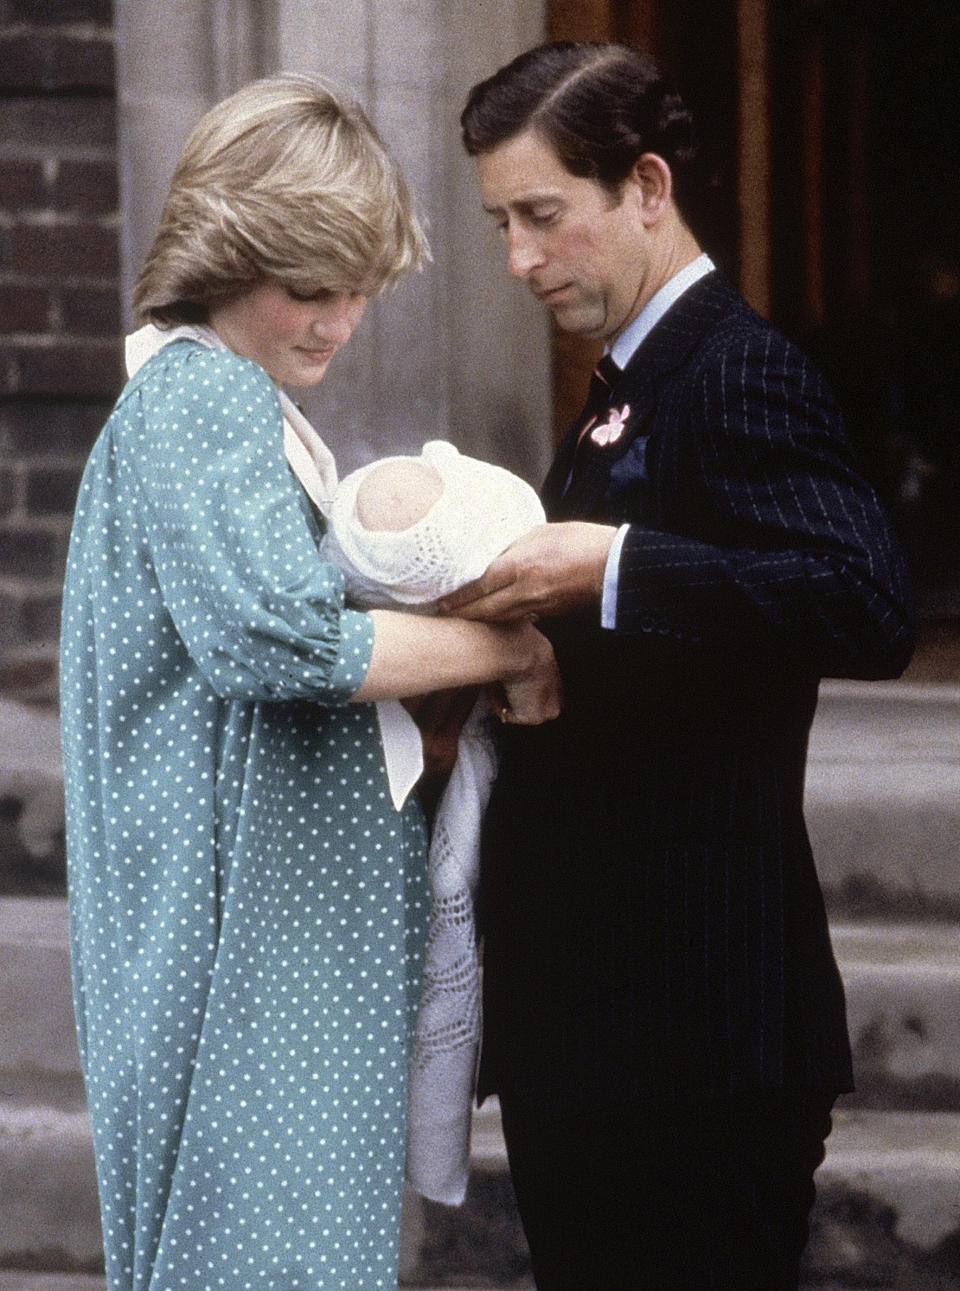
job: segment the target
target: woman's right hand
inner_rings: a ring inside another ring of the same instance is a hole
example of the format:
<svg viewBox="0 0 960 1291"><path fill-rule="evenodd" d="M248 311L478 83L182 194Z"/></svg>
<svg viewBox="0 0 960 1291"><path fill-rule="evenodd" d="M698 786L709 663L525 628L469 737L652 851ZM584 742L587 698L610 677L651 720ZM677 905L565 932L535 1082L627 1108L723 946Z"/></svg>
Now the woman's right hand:
<svg viewBox="0 0 960 1291"><path fill-rule="evenodd" d="M559 716L562 706L562 683L552 646L546 637L536 629L530 621L526 620L515 627L519 639L518 643L528 656L527 665L518 675L506 678L496 687L492 688L492 700L494 708L501 721L512 724L535 725L552 720Z"/></svg>

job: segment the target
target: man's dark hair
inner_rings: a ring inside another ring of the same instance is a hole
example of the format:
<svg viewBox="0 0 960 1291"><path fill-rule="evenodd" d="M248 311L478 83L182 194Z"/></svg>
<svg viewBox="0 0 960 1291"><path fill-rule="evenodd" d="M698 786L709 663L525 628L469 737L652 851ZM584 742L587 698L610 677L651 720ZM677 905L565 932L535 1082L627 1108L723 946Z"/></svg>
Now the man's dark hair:
<svg viewBox="0 0 960 1291"><path fill-rule="evenodd" d="M658 154L669 165L673 178L674 200L686 220L700 199L699 151L690 111L649 58L632 47L610 43L555 42L528 50L472 89L461 117L463 144L471 157L491 151L529 128L535 129L555 152L564 167L575 176L596 180L618 198L637 158L648 151Z"/></svg>

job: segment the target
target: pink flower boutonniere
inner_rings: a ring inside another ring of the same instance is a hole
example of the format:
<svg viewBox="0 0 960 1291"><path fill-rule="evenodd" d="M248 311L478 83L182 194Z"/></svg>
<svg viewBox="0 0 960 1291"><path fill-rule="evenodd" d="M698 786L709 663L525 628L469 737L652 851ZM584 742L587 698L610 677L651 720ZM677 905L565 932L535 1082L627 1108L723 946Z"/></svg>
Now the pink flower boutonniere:
<svg viewBox="0 0 960 1291"><path fill-rule="evenodd" d="M621 409L611 408L608 413L606 422L598 424L590 431L590 437L593 442L602 447L616 442L622 434L630 414L630 406L626 403Z"/></svg>

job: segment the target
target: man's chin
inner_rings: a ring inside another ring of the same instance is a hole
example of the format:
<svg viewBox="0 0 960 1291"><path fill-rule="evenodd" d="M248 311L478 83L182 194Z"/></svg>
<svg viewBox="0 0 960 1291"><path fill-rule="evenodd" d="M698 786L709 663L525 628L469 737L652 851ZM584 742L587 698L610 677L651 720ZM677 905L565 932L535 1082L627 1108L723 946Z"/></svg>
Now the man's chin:
<svg viewBox="0 0 960 1291"><path fill-rule="evenodd" d="M565 331L591 340L604 338L604 324L605 320L583 307L558 305L550 309L557 326Z"/></svg>

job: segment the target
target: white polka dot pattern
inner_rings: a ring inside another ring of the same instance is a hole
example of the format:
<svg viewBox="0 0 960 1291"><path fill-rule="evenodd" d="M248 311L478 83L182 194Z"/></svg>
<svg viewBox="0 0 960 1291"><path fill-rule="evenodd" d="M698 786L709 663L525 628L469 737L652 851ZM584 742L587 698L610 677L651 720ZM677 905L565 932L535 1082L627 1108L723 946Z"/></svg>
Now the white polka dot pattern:
<svg viewBox="0 0 960 1291"><path fill-rule="evenodd" d="M373 708L345 703L364 677L373 643L370 616L344 608L342 575L316 556L317 524L284 459L277 392L259 367L228 353L180 341L166 347L131 380L91 455L81 488L68 562L62 645L62 708L77 1023L94 1129L110 1291L370 1290L395 1287L409 1043L418 996L427 907L424 821L415 801L398 814L391 805Z"/></svg>

